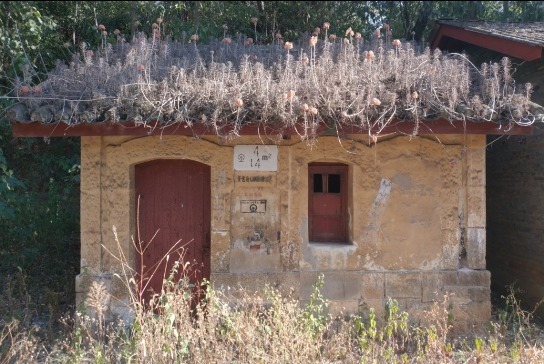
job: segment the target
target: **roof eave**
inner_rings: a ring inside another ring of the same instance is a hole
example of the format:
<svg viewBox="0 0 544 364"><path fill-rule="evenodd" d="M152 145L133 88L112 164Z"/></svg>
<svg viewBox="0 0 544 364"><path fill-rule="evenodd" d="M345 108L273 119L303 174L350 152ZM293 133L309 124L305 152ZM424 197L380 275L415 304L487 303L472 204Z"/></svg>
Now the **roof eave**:
<svg viewBox="0 0 544 364"><path fill-rule="evenodd" d="M13 137L58 137L81 136L127 136L180 135L191 136L214 135L228 135L234 133L238 135L279 135L290 136L299 135L302 131L293 127L281 128L263 123L255 125L244 125L238 130L233 130L232 126L226 126L219 130L212 127L199 124L190 125L179 123L174 123L167 125L156 122L149 122L145 124L131 122L115 123L83 123L70 125L62 122L47 124L37 122L25 123L13 122L12 127ZM533 131L532 126L523 126L516 124L501 124L494 122L465 122L461 121L453 122L443 119L429 121L419 121L417 125L417 135L446 134L512 135L530 135ZM383 129L370 130L354 126L339 126L338 130L323 124L316 131L316 135L359 134L376 134L397 133L411 135L416 131L416 123L408 121L397 121L391 123Z"/></svg>
<svg viewBox="0 0 544 364"><path fill-rule="evenodd" d="M507 55L508 56L515 57L527 61L539 60L542 56L542 46L528 44L490 34L484 34L448 24L442 24L438 23L438 29L431 39L431 49L437 48L442 49L441 47L444 37L448 37Z"/></svg>

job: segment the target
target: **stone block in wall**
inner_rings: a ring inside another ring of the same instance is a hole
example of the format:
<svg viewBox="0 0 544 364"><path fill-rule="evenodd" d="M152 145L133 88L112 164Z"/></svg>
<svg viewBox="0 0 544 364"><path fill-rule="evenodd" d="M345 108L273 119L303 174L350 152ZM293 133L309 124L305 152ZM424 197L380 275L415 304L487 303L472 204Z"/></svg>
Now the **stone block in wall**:
<svg viewBox="0 0 544 364"><path fill-rule="evenodd" d="M210 278L212 286L215 290L223 295L228 299L239 299L248 296L250 297L254 295L264 297L268 291L275 291L285 297L291 297L295 299L299 299L300 281L298 272L282 272L280 273L250 273L246 274L232 273L212 273Z"/></svg>
<svg viewBox="0 0 544 364"><path fill-rule="evenodd" d="M111 318L113 322L121 321L125 327L130 326L133 321L134 316L134 312L128 303L121 301L122 302L117 301L111 308Z"/></svg>
<svg viewBox="0 0 544 364"><path fill-rule="evenodd" d="M221 182L212 182L212 187L213 193L212 204L211 217L212 225L213 229L220 227L228 227L230 224L230 210L226 207L231 205L231 190L227 187L223 187ZM212 176L219 174L225 175L222 173L214 173L212 169ZM218 178L219 180L224 179L222 178Z"/></svg>
<svg viewBox="0 0 544 364"><path fill-rule="evenodd" d="M377 318L383 319L385 311L385 300L380 298L376 299L370 299L364 298L360 300L359 299L358 310L363 317L368 317L369 309L373 308Z"/></svg>
<svg viewBox="0 0 544 364"><path fill-rule="evenodd" d="M86 195L87 191L96 190L100 190L101 177L101 148L102 146L100 137L81 137L81 188L82 198L89 195ZM89 199L84 202L89 203L99 202L99 200ZM90 212L94 212L98 217L100 210L89 210ZM82 203L82 207L87 206Z"/></svg>
<svg viewBox="0 0 544 364"><path fill-rule="evenodd" d="M86 295L90 287L91 282L92 284L92 279L91 279L89 274L80 274L75 276L75 292L79 294Z"/></svg>
<svg viewBox="0 0 544 364"><path fill-rule="evenodd" d="M463 269L447 271L442 272L443 280L445 286L455 286L459 285L464 286L481 286L488 287L490 284L490 279L491 275L489 271L485 270L476 270L464 268Z"/></svg>
<svg viewBox="0 0 544 364"><path fill-rule="evenodd" d="M486 182L485 180L486 176L486 172L485 147L478 148L470 148L467 152L467 186L485 186Z"/></svg>
<svg viewBox="0 0 544 364"><path fill-rule="evenodd" d="M358 271L352 272L354 271L348 271L344 273L344 296L346 300L357 300L361 298L362 288L362 278L364 273Z"/></svg>
<svg viewBox="0 0 544 364"><path fill-rule="evenodd" d="M441 273L444 287L445 286L454 286L458 284L458 270L450 270L446 271L442 271Z"/></svg>
<svg viewBox="0 0 544 364"><path fill-rule="evenodd" d="M308 300L313 292L313 287L317 281L317 272L313 271L300 271L300 300Z"/></svg>
<svg viewBox="0 0 544 364"><path fill-rule="evenodd" d="M249 273L245 274L238 274L238 281L239 287L247 294L251 295L255 293L264 293L266 288L270 286L271 283L269 275L266 273Z"/></svg>
<svg viewBox="0 0 544 364"><path fill-rule="evenodd" d="M100 211L100 199L101 193L100 186L93 185L88 188L84 190L81 190L80 198L82 202L80 210L81 217L86 219L81 221L81 229L84 230L86 229L91 231L99 229L100 217L99 213Z"/></svg>
<svg viewBox="0 0 544 364"><path fill-rule="evenodd" d="M449 295L449 301L457 305L464 305L469 303L472 302L468 294L468 287L462 286L444 286L444 291L448 293Z"/></svg>
<svg viewBox="0 0 544 364"><path fill-rule="evenodd" d="M140 256L136 251L134 243L135 239L134 237L129 235L128 231L119 232L114 224L113 228L108 231L103 228L102 235L103 239L102 254L102 270L108 272L121 272L124 270L123 265L134 263ZM118 233L118 236L130 237L126 240L117 242L115 237L114 230Z"/></svg>
<svg viewBox="0 0 544 364"><path fill-rule="evenodd" d="M421 273L417 272L417 273L408 272L406 273L387 273L385 276L385 296L397 299L400 298L414 298L421 299L422 289Z"/></svg>
<svg viewBox="0 0 544 364"><path fill-rule="evenodd" d="M393 305L395 301L396 302L399 312L408 312L410 313L416 310L421 302L421 300L417 298L396 298L389 301L387 298L384 303L384 304L386 308L390 301Z"/></svg>
<svg viewBox="0 0 544 364"><path fill-rule="evenodd" d="M112 275L108 273L94 275L94 274L83 273L76 276L75 281L76 292L83 293L88 292L93 282L103 283L109 292L111 289L111 281Z"/></svg>
<svg viewBox="0 0 544 364"><path fill-rule="evenodd" d="M467 227L473 227L486 228L486 191L484 186L480 187L472 187L468 186L467 189L467 200L468 198L467 210L468 216Z"/></svg>
<svg viewBox="0 0 544 364"><path fill-rule="evenodd" d="M444 285L443 290L452 294L451 301L460 304L467 304L473 302L490 302L490 272L485 270L476 270L462 269L457 271L444 273Z"/></svg>
<svg viewBox="0 0 544 364"><path fill-rule="evenodd" d="M462 169L462 165L460 157L455 158L452 154L450 161L446 161L442 164L440 169L441 181L441 185L443 189L449 190L454 190L458 189L461 179ZM455 194L452 195L455 196Z"/></svg>
<svg viewBox="0 0 544 364"><path fill-rule="evenodd" d="M359 300L330 300L328 307L328 313L334 317L339 316L347 316L354 313L358 311L359 305Z"/></svg>
<svg viewBox="0 0 544 364"><path fill-rule="evenodd" d="M446 204L446 201L441 201L442 205L440 217L440 228L443 230L457 230L459 223L459 217L458 219L459 211L459 207L456 205L450 205ZM451 190L447 189L442 189L441 196L451 193Z"/></svg>
<svg viewBox="0 0 544 364"><path fill-rule="evenodd" d="M280 257L282 270L289 271L297 270L300 258L299 243L288 239L284 239L284 235L288 235L289 234L282 230L281 234L282 238L280 241Z"/></svg>
<svg viewBox="0 0 544 364"><path fill-rule="evenodd" d="M438 301L442 299L443 291L443 276L441 272L422 272L422 302L427 302Z"/></svg>
<svg viewBox="0 0 544 364"><path fill-rule="evenodd" d="M299 272L282 272L278 273L273 273L269 275L269 283L271 287L278 291L278 293L285 297L291 297L295 299L298 299L300 295L300 279Z"/></svg>
<svg viewBox="0 0 544 364"><path fill-rule="evenodd" d="M466 257L467 267L470 269L486 269L486 228L480 228L468 227L467 230L466 253Z"/></svg>
<svg viewBox="0 0 544 364"><path fill-rule="evenodd" d="M344 300L345 297L344 292L344 272L324 272L324 284L321 290L321 292L326 299L331 300Z"/></svg>
<svg viewBox="0 0 544 364"><path fill-rule="evenodd" d="M238 275L230 273L211 273L210 277L210 281L213 289L229 297L237 297L239 293L238 290L239 287L238 282Z"/></svg>
<svg viewBox="0 0 544 364"><path fill-rule="evenodd" d="M491 274L488 270L479 270L461 269L456 272L457 284L467 286L477 286L488 287L490 286Z"/></svg>
<svg viewBox="0 0 544 364"><path fill-rule="evenodd" d="M363 277L368 273L357 271L329 271L327 272L323 272L324 278L324 285L321 292L326 299L333 300L359 300L362 296ZM321 272L311 271L300 272L300 295L301 299L308 299L313 292L313 288ZM383 279L379 294L373 293L379 297L383 297Z"/></svg>
<svg viewBox="0 0 544 364"><path fill-rule="evenodd" d="M485 302L470 302L466 304L453 304L452 313L454 324L460 321L471 322L475 324L480 324L488 322L491 316L491 304L489 300Z"/></svg>
<svg viewBox="0 0 544 364"><path fill-rule="evenodd" d="M101 267L101 244L102 240L100 226L100 196L101 196L99 188L93 187L86 190L81 189L81 205L80 209L81 231L81 267L92 274L99 274Z"/></svg>
<svg viewBox="0 0 544 364"><path fill-rule="evenodd" d="M460 237L460 233L458 229L454 230L445 230L441 230L442 254L442 263L439 269L448 270L454 270L458 269L459 265Z"/></svg>
<svg viewBox="0 0 544 364"><path fill-rule="evenodd" d="M76 309L78 310L82 308L84 303L84 301L87 295L87 292L78 292L76 291L75 295L75 299Z"/></svg>
<svg viewBox="0 0 544 364"><path fill-rule="evenodd" d="M491 291L489 286L487 287L469 287L467 290L468 297L473 301L471 302L489 302L490 300Z"/></svg>
<svg viewBox="0 0 544 364"><path fill-rule="evenodd" d="M466 140L469 146L474 149L479 150L483 150L485 153L485 148L487 143L486 140L486 136L482 134L471 134L466 137Z"/></svg>
<svg viewBox="0 0 544 364"><path fill-rule="evenodd" d="M419 299L413 298L400 298L395 300L398 306L399 312L406 312L409 316L409 320L412 322L420 322L424 320L427 313L430 309L432 305L428 302L423 302ZM387 299L385 302L385 306L387 306Z"/></svg>
<svg viewBox="0 0 544 364"><path fill-rule="evenodd" d="M279 249L269 249L267 246L268 242L259 242L249 246L245 246L243 242L237 241L230 252L228 264L230 272L243 273L241 274L247 273L248 274L253 273L257 274L262 273L282 271Z"/></svg>
<svg viewBox="0 0 544 364"><path fill-rule="evenodd" d="M212 229L211 254L211 266L214 272L229 272L230 254L230 237L228 229Z"/></svg>
<svg viewBox="0 0 544 364"><path fill-rule="evenodd" d="M110 289L110 293L113 299L117 301L127 301L131 299L129 289L134 289L134 285L131 281L132 276L127 276L118 274L114 274L111 278Z"/></svg>
<svg viewBox="0 0 544 364"><path fill-rule="evenodd" d="M362 274L362 290L361 295L363 300L374 299L378 299L383 300L385 296L385 273L381 272L366 272Z"/></svg>
<svg viewBox="0 0 544 364"><path fill-rule="evenodd" d="M127 324L129 323L131 314L130 307L136 297L131 298L129 292L128 283L128 277L124 278L114 274L104 273L95 275L84 273L76 276L75 286L76 290L76 306L84 310L93 316L96 312L92 307L86 305L86 301L89 297L89 293L94 282L102 284L109 296L108 304L105 315L106 320L116 320L120 318Z"/></svg>
<svg viewBox="0 0 544 364"><path fill-rule="evenodd" d="M342 270L346 271L356 268L356 260L349 259L350 256L356 255L357 246L353 244L340 244L334 243L330 244L324 243L309 243L301 245L300 252L304 260L301 264L301 269L308 270L323 271L338 271ZM354 265L349 267L350 261ZM305 221L303 225L308 226Z"/></svg>

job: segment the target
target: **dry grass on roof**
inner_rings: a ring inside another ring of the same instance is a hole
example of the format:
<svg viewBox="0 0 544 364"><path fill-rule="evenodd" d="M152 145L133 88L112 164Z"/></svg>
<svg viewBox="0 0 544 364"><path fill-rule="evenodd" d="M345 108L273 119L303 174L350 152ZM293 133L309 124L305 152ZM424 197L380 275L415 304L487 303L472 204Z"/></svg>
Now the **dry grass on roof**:
<svg viewBox="0 0 544 364"><path fill-rule="evenodd" d="M11 110L11 120L26 121L82 123L135 121L141 123L158 120L162 123L204 124L221 134L224 126L229 125L234 134L245 124L267 123L277 128L296 126L302 136L311 138L320 122L335 127L354 126L365 130L385 127L395 119L413 123L416 135L419 121L445 118L453 121L491 121L528 125L541 117L530 101L531 85L517 86L511 76L511 64L506 58L501 64L484 65L479 70L461 55L445 55L412 43L380 38L369 41L353 37L335 39L307 38L295 43L256 45L246 38L232 39L228 38L205 45L195 41L184 44L152 38L138 37L131 43L108 44L100 49L89 50L83 43L68 66L59 62L57 68L48 74L47 80L33 87L21 79L13 93L21 102Z"/></svg>

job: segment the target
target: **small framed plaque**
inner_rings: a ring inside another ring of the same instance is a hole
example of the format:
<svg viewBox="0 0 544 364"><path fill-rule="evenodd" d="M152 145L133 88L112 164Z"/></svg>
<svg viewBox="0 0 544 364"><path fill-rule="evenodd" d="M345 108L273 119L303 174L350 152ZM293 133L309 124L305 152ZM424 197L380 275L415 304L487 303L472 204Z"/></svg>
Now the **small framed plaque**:
<svg viewBox="0 0 544 364"><path fill-rule="evenodd" d="M265 213L266 211L266 205L267 201L265 200L240 200L240 211L243 213Z"/></svg>
<svg viewBox="0 0 544 364"><path fill-rule="evenodd" d="M237 171L277 171L278 149L277 145L238 145L234 147L234 169Z"/></svg>

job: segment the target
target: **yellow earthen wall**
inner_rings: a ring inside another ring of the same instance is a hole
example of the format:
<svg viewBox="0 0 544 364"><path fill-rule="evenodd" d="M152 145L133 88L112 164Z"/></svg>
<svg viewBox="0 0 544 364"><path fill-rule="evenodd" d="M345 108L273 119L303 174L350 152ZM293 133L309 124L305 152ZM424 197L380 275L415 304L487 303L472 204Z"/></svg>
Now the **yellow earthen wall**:
<svg viewBox="0 0 544 364"><path fill-rule="evenodd" d="M388 296L398 299L402 307L411 310L423 310L444 290L457 291L462 308L474 311L474 317L489 317L489 275L485 268L485 136L394 137L368 146L368 137L360 136L340 140L334 136L321 137L311 145L296 138L280 141L278 151L278 167L276 172L235 172L233 166L233 149L235 144L263 144L260 137L240 137L228 143L216 137L194 138L179 136L157 137L82 137L81 208L81 257L82 273L76 281L81 300L89 279L111 278L111 273L125 273L116 257L123 256L133 265L132 237L135 233L134 165L154 159L174 158L194 160L211 166L211 260L212 282L217 288L242 285L249 289L258 289L269 283L286 292L293 291L303 302L309 298L311 286L322 271L325 275L324 293L333 301L333 307L355 311L363 302L380 308ZM317 162L341 162L349 166L349 241L345 244L316 244L308 241L308 163ZM267 213L257 215L239 213L241 199L267 199ZM266 181L248 183L242 181L241 174L272 176ZM121 288L113 289L124 305L128 299ZM468 288L481 289L479 296Z"/></svg>

